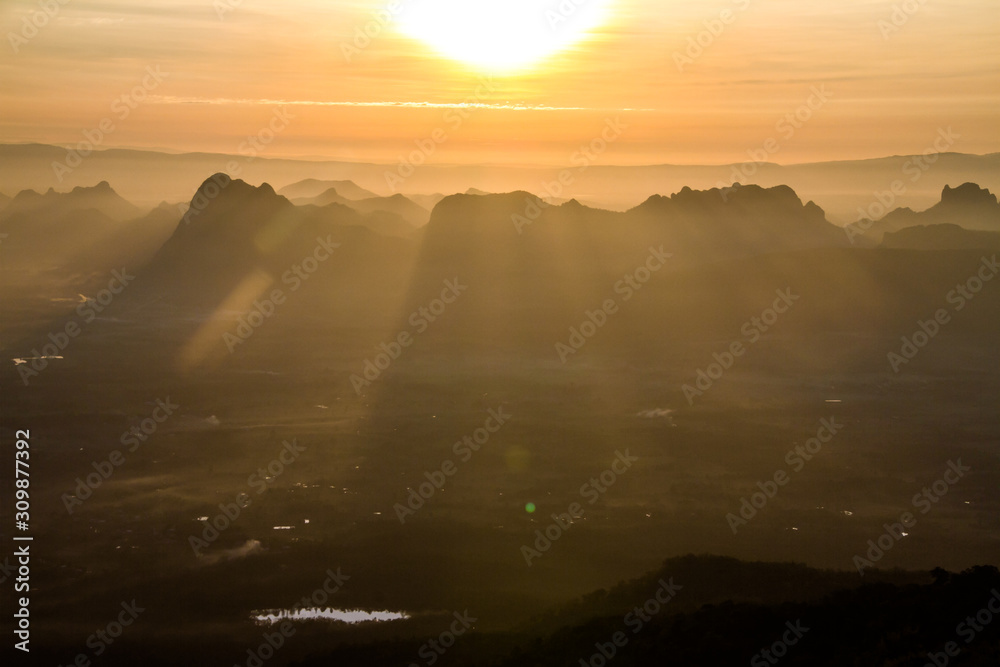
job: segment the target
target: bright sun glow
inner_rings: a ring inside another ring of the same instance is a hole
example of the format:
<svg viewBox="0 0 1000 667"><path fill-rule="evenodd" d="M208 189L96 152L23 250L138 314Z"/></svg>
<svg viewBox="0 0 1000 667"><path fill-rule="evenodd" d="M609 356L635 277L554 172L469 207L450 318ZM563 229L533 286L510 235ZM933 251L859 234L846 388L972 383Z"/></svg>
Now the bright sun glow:
<svg viewBox="0 0 1000 667"><path fill-rule="evenodd" d="M510 71L528 68L583 39L607 18L609 0L412 0L406 3L400 21L402 32L425 43L447 57L481 68L493 71Z"/></svg>

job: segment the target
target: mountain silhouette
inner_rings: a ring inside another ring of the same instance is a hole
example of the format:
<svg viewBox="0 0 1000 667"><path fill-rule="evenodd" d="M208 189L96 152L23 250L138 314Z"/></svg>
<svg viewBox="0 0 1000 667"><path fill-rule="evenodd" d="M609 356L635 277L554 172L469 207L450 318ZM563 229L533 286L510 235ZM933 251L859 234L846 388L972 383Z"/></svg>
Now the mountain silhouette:
<svg viewBox="0 0 1000 667"><path fill-rule="evenodd" d="M0 214L0 219L9 219L15 216L28 214L44 210L46 215L50 216L89 209L97 210L112 220L123 221L137 217L141 210L118 195L105 180L92 187L76 187L71 192L61 193L51 188L43 194L30 190L20 191Z"/></svg>
<svg viewBox="0 0 1000 667"><path fill-rule="evenodd" d="M669 353L670 344L682 350L690 341L731 338L751 316L775 299L775 290L789 288L803 298L794 318L783 324L783 335L798 337L788 352L824 365L835 359L811 343L830 330L866 336L893 335L926 315L927 304L941 301L941 285L953 284L978 266L981 254L939 252L930 258L920 252L852 249L842 229L826 221L819 206L801 201L790 188L746 186L728 192L683 190L670 197L657 196L624 213L589 208L575 201L550 207L529 192L516 192L485 196L455 195L444 198L435 208L424 232L410 282L409 303L418 303L447 277L457 277L477 294L436 327L434 333L472 347L510 346L543 354L609 298L621 309L588 347L587 351L657 356ZM997 297L982 295L980 316L951 326L950 332L973 326L978 334L995 326L996 316L988 310ZM645 269L660 252L670 255L655 272ZM639 290L626 283L638 275L644 283Z"/></svg>
<svg viewBox="0 0 1000 667"><path fill-rule="evenodd" d="M408 193L407 198L428 211L432 211L435 206L446 196L442 193L426 194L418 194Z"/></svg>
<svg viewBox="0 0 1000 667"><path fill-rule="evenodd" d="M922 250L1000 249L1000 232L975 230L969 230L954 224L942 223L938 224L906 227L896 232L886 233L883 237L882 246L888 248Z"/></svg>
<svg viewBox="0 0 1000 667"><path fill-rule="evenodd" d="M966 229L993 232L1000 232L1000 205L996 196L988 190L973 183L966 183L954 188L945 185L938 203L924 211L914 211L909 208L895 209L873 224L867 236L880 241L883 235L909 227L945 224L957 225Z"/></svg>
<svg viewBox="0 0 1000 667"><path fill-rule="evenodd" d="M525 191L492 195L453 195L442 200L433 210L426 231L423 255L430 261L472 266L506 275L512 262L531 272L553 265L577 264L580 269L596 255L610 269L625 270L635 263L650 244L664 245L680 264L692 264L737 256L797 249L846 246L842 230L826 221L823 210L811 202L804 205L790 188L782 186L769 189L746 185L726 192L719 190L696 191L686 188L669 197L654 195L640 205L623 213L591 208L573 199L556 207Z"/></svg>
<svg viewBox="0 0 1000 667"><path fill-rule="evenodd" d="M380 212L394 214L415 227L423 226L429 220L430 212L401 194L396 194L389 197L372 197L361 199L350 199L341 195L335 186L325 191L317 197L292 199L298 205L309 205L324 206L334 203L343 205L363 214Z"/></svg>
<svg viewBox="0 0 1000 667"><path fill-rule="evenodd" d="M92 187L79 187L65 193L50 190L43 194L29 190L18 193L0 212L0 233L8 235L4 240L6 268L22 268L26 270L53 270L64 275L82 272L100 272L124 262L133 267L147 260L166 238L170 231L164 226L164 216L149 215L140 220L141 210L118 195L106 181Z"/></svg>
<svg viewBox="0 0 1000 667"><path fill-rule="evenodd" d="M685 665L734 665L749 662L756 665L778 664L778 651L764 653L779 638L785 642L780 655L798 665L947 664L941 648L956 635L942 633L941 628L953 628L995 595L1000 578L995 566L978 566L954 573L938 568L930 572L888 571L871 573L863 579L850 572L816 569L793 563L743 562L730 558L690 555L668 559L661 568L635 579L593 591L561 609L544 610L514 629L496 633L482 632L463 639L459 664L493 667L598 664L633 667L674 663ZM334 663L386 666L404 663L417 652L421 641L401 638L335 648L299 662L300 667L314 667ZM983 623L980 634L961 644L962 665L994 665L997 657L997 628Z"/></svg>
<svg viewBox="0 0 1000 667"><path fill-rule="evenodd" d="M226 174L216 174L205 181L192 198L190 211L182 217L174 232L155 255L143 276L148 289L157 289L178 305L213 307L245 281L255 276L270 285L280 286L284 277L286 290L291 286L301 287L305 281L289 271L310 257L309 264L321 256L308 279L310 287L320 283L329 289L346 276L372 280L373 287L384 284L382 277L389 275L383 264L397 260L402 247L399 241L383 237L365 226L365 218L347 207L335 204L323 207L296 206L266 183L256 187L238 179L230 181Z"/></svg>
<svg viewBox="0 0 1000 667"><path fill-rule="evenodd" d="M265 338L278 337L269 351L286 349L305 323L338 330L336 323L356 321L398 332L410 326L405 316L435 296L447 279L468 287L470 295L434 325L433 339L452 352L511 345L528 354L552 355L553 343L566 338L570 327L611 299L621 310L587 349L588 354L618 353L654 359L688 348L690 341L732 338L749 318L774 301L777 290L792 290L802 301L781 328L787 353L810 364L837 363L818 338L832 331L853 335L895 335L926 314L927 304L941 301L941 285L952 284L978 267L982 253L939 251L932 256L907 250L850 248L842 230L827 222L819 206L802 202L790 188L746 186L727 191L683 189L670 197L654 196L626 213L594 209L573 200L554 207L525 191L488 195L452 195L439 202L418 238L397 238L372 231L373 220L341 204L296 206L265 183L257 187L216 173L195 192L187 215L174 214L174 230L121 300L126 304L161 303L165 316L217 321L226 326L276 289L289 299ZM977 316L951 324L948 333L991 334L996 324L996 295L978 296ZM313 264L307 278L294 273L306 262ZM221 332L210 339L218 348Z"/></svg>
<svg viewBox="0 0 1000 667"><path fill-rule="evenodd" d="M351 180L324 180L309 178L297 182L282 188L277 192L291 200L318 197L328 190L333 189L343 197L350 200L357 200L377 197L378 195L357 185Z"/></svg>
<svg viewBox="0 0 1000 667"><path fill-rule="evenodd" d="M824 211L813 202L803 203L789 186L778 186L766 189L756 185L736 186L731 188L696 191L686 187L670 197L654 196L626 213L627 217L648 221L662 221L678 251L712 255L745 254L817 247L844 247L843 232L826 220Z"/></svg>

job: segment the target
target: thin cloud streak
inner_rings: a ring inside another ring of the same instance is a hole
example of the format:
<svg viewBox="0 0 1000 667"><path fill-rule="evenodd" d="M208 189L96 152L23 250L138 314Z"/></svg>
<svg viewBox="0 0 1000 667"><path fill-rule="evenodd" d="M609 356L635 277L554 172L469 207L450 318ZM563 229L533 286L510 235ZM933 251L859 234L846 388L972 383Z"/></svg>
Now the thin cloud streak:
<svg viewBox="0 0 1000 667"><path fill-rule="evenodd" d="M565 107L503 103L464 102L458 103L412 102L393 102L389 101L373 102L261 99L209 98L169 96L150 96L147 103L164 104L248 105L280 106L376 107L466 109L474 108L498 110L525 111L593 111L616 112L654 112L659 110L646 108L615 108Z"/></svg>

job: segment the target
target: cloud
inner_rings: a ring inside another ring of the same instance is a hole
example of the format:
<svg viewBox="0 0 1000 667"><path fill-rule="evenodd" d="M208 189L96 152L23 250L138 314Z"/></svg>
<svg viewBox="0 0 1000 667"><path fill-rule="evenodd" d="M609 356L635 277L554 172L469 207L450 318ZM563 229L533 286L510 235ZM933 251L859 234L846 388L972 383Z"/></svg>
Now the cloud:
<svg viewBox="0 0 1000 667"><path fill-rule="evenodd" d="M419 108L424 109L482 109L524 111L607 111L611 112L642 111L655 111L655 109L633 109L629 108L611 109L599 109L584 107L563 107L514 103L461 102L455 103L445 103L422 101L382 101L366 102L344 101L291 100L283 99L213 98L172 96L149 96L147 103L168 104L246 105L279 106L357 107Z"/></svg>
<svg viewBox="0 0 1000 667"><path fill-rule="evenodd" d="M200 560L207 565L211 565L223 561L228 561L242 558L262 552L262 546L259 540L249 539L241 546L211 554L199 554Z"/></svg>

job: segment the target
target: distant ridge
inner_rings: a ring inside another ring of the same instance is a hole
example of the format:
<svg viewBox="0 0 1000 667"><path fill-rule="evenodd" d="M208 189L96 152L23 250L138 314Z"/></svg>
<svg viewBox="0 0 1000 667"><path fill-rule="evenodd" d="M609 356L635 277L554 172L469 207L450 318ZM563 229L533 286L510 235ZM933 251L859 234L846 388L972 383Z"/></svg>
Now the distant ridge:
<svg viewBox="0 0 1000 667"><path fill-rule="evenodd" d="M123 262L134 268L147 260L163 242L176 222L177 209L167 210L160 207L142 217L142 210L118 195L106 181L93 186L73 188L70 192L58 192L51 188L43 194L30 190L22 191L0 208L0 233L4 233L4 267L34 271L47 269L64 276L95 271L106 271L111 267L121 268Z"/></svg>
<svg viewBox="0 0 1000 667"><path fill-rule="evenodd" d="M883 237L882 246L886 248L921 250L967 250L971 249L1000 250L1000 232L969 230L954 224L943 223L931 225L918 225L887 233Z"/></svg>
<svg viewBox="0 0 1000 667"><path fill-rule="evenodd" d="M350 199L341 195L336 187L331 187L318 196L313 198L294 199L293 202L298 205L309 205L324 206L335 203L348 207L360 213L372 213L381 212L395 214L415 227L421 227L429 221L430 211L417 204L402 194L396 194L389 197L372 197L360 199Z"/></svg>
<svg viewBox="0 0 1000 667"><path fill-rule="evenodd" d="M909 208L899 208L891 211L879 220L873 223L867 235L877 241L882 239L883 235L910 227L947 224L956 225L965 229L992 232L1000 232L1000 207L996 195L974 183L966 183L954 188L947 185L942 190L940 201L924 211L915 211Z"/></svg>
<svg viewBox="0 0 1000 667"><path fill-rule="evenodd" d="M624 213L594 209L572 200L557 206L549 205L535 195L522 191L490 195L453 195L445 198L433 209L427 229L425 252L436 257L473 257L483 252L482 262L488 265L509 253L513 258L523 254L526 262L545 247L558 247L585 239L592 245L601 248L607 256L626 256L644 243L667 243L682 262L695 262L732 256L817 247L844 247L848 242L842 230L828 222L822 209L811 201L804 204L790 187L783 186L767 189L752 185L728 189L694 190L686 187L671 196L655 195Z"/></svg>
<svg viewBox="0 0 1000 667"><path fill-rule="evenodd" d="M332 189L343 198L350 200L359 200L378 197L378 195L357 185L351 180L325 180L310 178L296 182L282 188L277 192L291 200L297 199L318 197Z"/></svg>
<svg viewBox="0 0 1000 667"><path fill-rule="evenodd" d="M786 183L802 196L822 206L831 221L842 224L858 220L857 209L871 205L873 191L901 178L905 166L922 157L918 155L781 165L757 164L751 180L733 177L733 171L747 173L746 163L705 165L658 164L629 166L595 164L579 174L561 196L623 211L638 204L654 192L674 192L686 185L698 190L726 186L737 180L769 187ZM244 156L193 152L175 154L148 150L110 149L95 151L57 187L70 187L108 181L128 200L143 205L187 199L207 175L226 169L230 176L254 183L291 184L310 179L331 183L305 193L278 191L291 197L315 196L340 181L366 184L368 195L337 189L343 197L356 198L390 193L381 189L386 168L384 164L338 160L319 161L260 156L250 163ZM401 187L402 194L467 192L469 187L488 192L541 191L541 185L559 177L560 166L457 165L425 164ZM917 182L906 181L906 192L898 204L920 209L937 201L944 185L975 182L995 192L1000 191L1000 153L982 155L943 153ZM56 183L51 163L65 159L67 149L55 146L0 144L0 190L8 194L30 188L43 191ZM416 194L410 198L428 210L436 203Z"/></svg>
<svg viewBox="0 0 1000 667"><path fill-rule="evenodd" d="M26 213L46 207L57 207L65 211L72 210L93 209L98 210L112 219L120 221L135 217L140 213L140 209L117 194L106 180L91 187L75 187L69 192L57 192L54 188L50 188L43 194L30 189L21 191L9 201L7 206L0 214L4 218Z"/></svg>

